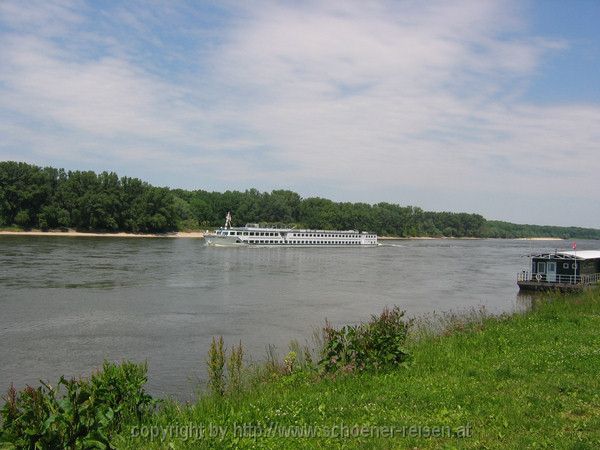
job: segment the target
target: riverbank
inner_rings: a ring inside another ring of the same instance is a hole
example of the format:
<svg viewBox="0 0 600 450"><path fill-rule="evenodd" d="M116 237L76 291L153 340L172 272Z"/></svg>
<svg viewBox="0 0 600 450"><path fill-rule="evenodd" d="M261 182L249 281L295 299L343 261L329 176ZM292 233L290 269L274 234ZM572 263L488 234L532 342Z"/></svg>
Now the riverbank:
<svg viewBox="0 0 600 450"><path fill-rule="evenodd" d="M87 396L81 396L66 409L50 395L30 389L22 398L10 390L2 413L10 419L8 428L0 429L0 449L3 441L21 433L29 443L41 436L56 447L68 446L62 439L71 435L88 442L86 435L73 434L68 422L75 417L70 408L80 408L81 422L99 427L111 422L119 433L98 434L99 439L108 439L115 448L143 449L186 448L565 448L591 449L600 447L600 352L600 291L596 289L579 294L536 297L529 312L493 317L477 312L463 316L448 315L413 324L411 333L402 350L410 355L408 361L399 366L379 372L346 370L325 376L313 363L300 365L300 352L290 352L283 363L273 359L240 390L226 391L225 395L203 394L193 403L161 402L156 409L147 407L152 401L139 389L145 381L144 366L107 364L96 374L92 385L79 380L82 392L97 391L99 406L111 405L111 411L87 411ZM28 412L41 395L59 410L54 412L61 420L24 415L22 424L17 419L21 411ZM115 390L125 397L104 394ZM133 419L144 410L141 423ZM228 372L233 365L231 357L226 364ZM115 398L123 398L123 404L115 403ZM213 368L219 359L212 355ZM19 400L31 398L33 403ZM39 422L44 428L34 428Z"/></svg>
<svg viewBox="0 0 600 450"><path fill-rule="evenodd" d="M256 448L391 448L598 448L600 444L600 352L600 291L593 290L580 294L567 296L555 294L542 300L538 298L530 312L494 318L475 316L467 321L447 316L442 334L427 331L417 333L406 346L412 361L405 367L379 373L358 373L321 378L310 372L299 372L258 384L243 394L221 398L205 397L193 405L169 404L140 427L132 428L118 440L124 448ZM143 430L163 433L154 438L141 435ZM190 427L174 433L175 426Z"/></svg>
<svg viewBox="0 0 600 450"><path fill-rule="evenodd" d="M167 233L132 233L118 232L114 233L108 232L81 232L72 230L62 231L43 231L39 230L23 231L15 231L1 230L0 235L35 236L48 236L71 237L96 237L131 238L203 238L206 233L197 231L191 232L182 231Z"/></svg>
<svg viewBox="0 0 600 450"><path fill-rule="evenodd" d="M564 238L552 237L531 237L527 238L515 238L516 240L531 241L560 241L565 240Z"/></svg>
<svg viewBox="0 0 600 450"><path fill-rule="evenodd" d="M131 238L203 238L207 231L183 231L164 233L137 233L115 232L83 232L72 230L63 231L21 230L12 230L0 230L0 236L4 235L27 236L48 236L71 237L96 237ZM426 236L412 237L379 236L378 239L382 241L391 240L473 240L489 239L482 237L430 237ZM530 238L513 238L517 240L548 241L559 241L563 240L562 238L548 237L534 237Z"/></svg>
<svg viewBox="0 0 600 450"><path fill-rule="evenodd" d="M389 236L378 236L378 240L477 240L488 239L484 237L451 237L439 236L435 237L427 236L402 237Z"/></svg>

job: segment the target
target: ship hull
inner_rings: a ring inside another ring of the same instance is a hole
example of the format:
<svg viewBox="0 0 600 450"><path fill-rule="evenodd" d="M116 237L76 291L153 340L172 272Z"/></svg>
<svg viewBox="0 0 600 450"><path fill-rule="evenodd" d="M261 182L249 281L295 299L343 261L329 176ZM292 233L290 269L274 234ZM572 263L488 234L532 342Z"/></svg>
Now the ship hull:
<svg viewBox="0 0 600 450"><path fill-rule="evenodd" d="M248 243L240 241L237 237L233 236L206 235L205 238L207 245L217 247L234 247L247 246Z"/></svg>

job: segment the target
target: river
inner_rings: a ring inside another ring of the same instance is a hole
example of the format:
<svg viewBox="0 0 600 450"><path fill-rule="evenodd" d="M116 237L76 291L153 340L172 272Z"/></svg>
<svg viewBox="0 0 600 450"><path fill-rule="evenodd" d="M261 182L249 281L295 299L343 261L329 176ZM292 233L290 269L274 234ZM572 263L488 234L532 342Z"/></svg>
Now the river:
<svg viewBox="0 0 600 450"><path fill-rule="evenodd" d="M55 383L60 375L75 376L88 374L105 359L147 361L149 366L149 391L160 396L173 396L181 400L191 399L197 386L204 381L206 353L212 336L223 335L227 346L241 340L253 361L263 359L268 345L274 344L283 356L291 339L306 342L327 317L335 325L360 322L379 312L386 305L399 305L410 316L483 307L491 313L509 312L523 307L523 300L517 296L516 273L529 263L525 255L532 251L570 248L567 241L472 240L409 240L387 241L377 248L210 248L200 239L0 236L0 390L14 382L17 388L44 379ZM578 249L597 249L596 241L578 241Z"/></svg>

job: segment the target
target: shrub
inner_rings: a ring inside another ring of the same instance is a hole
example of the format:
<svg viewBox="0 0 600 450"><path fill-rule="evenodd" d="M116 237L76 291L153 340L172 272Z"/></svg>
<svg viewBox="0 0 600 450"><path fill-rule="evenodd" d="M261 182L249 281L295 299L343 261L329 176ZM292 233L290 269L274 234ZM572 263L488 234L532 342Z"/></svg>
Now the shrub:
<svg viewBox="0 0 600 450"><path fill-rule="evenodd" d="M124 422L141 421L152 409L155 402L143 389L147 379L147 365L125 362L119 365L105 361L102 370L92 375L89 379L69 380L62 377L55 388L45 383L36 388L28 386L19 393L11 386L5 399L5 403L0 412L3 422L1 433L2 440L11 443L18 448L111 448L111 437L120 431Z"/></svg>
<svg viewBox="0 0 600 450"><path fill-rule="evenodd" d="M338 330L327 323L323 330L323 346L319 365L326 372L365 370L376 370L395 366L406 360L408 355L404 347L409 324L403 320L404 312L397 307L390 309L386 307L379 316L372 316L371 320L367 323L354 326L345 326Z"/></svg>

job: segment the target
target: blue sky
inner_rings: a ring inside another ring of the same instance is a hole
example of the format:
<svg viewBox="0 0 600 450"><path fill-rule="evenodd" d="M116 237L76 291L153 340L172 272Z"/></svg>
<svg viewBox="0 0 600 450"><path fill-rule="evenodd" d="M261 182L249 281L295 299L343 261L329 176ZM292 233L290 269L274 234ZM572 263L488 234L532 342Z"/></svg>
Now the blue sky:
<svg viewBox="0 0 600 450"><path fill-rule="evenodd" d="M519 222L600 227L600 88L600 1L412 1L385 2L317 1L285 2L170 2L0 1L0 158L73 169L108 170L145 179L154 184L193 189L292 189L306 196L318 195L342 201L393 202L427 209L478 212L487 217Z"/></svg>

